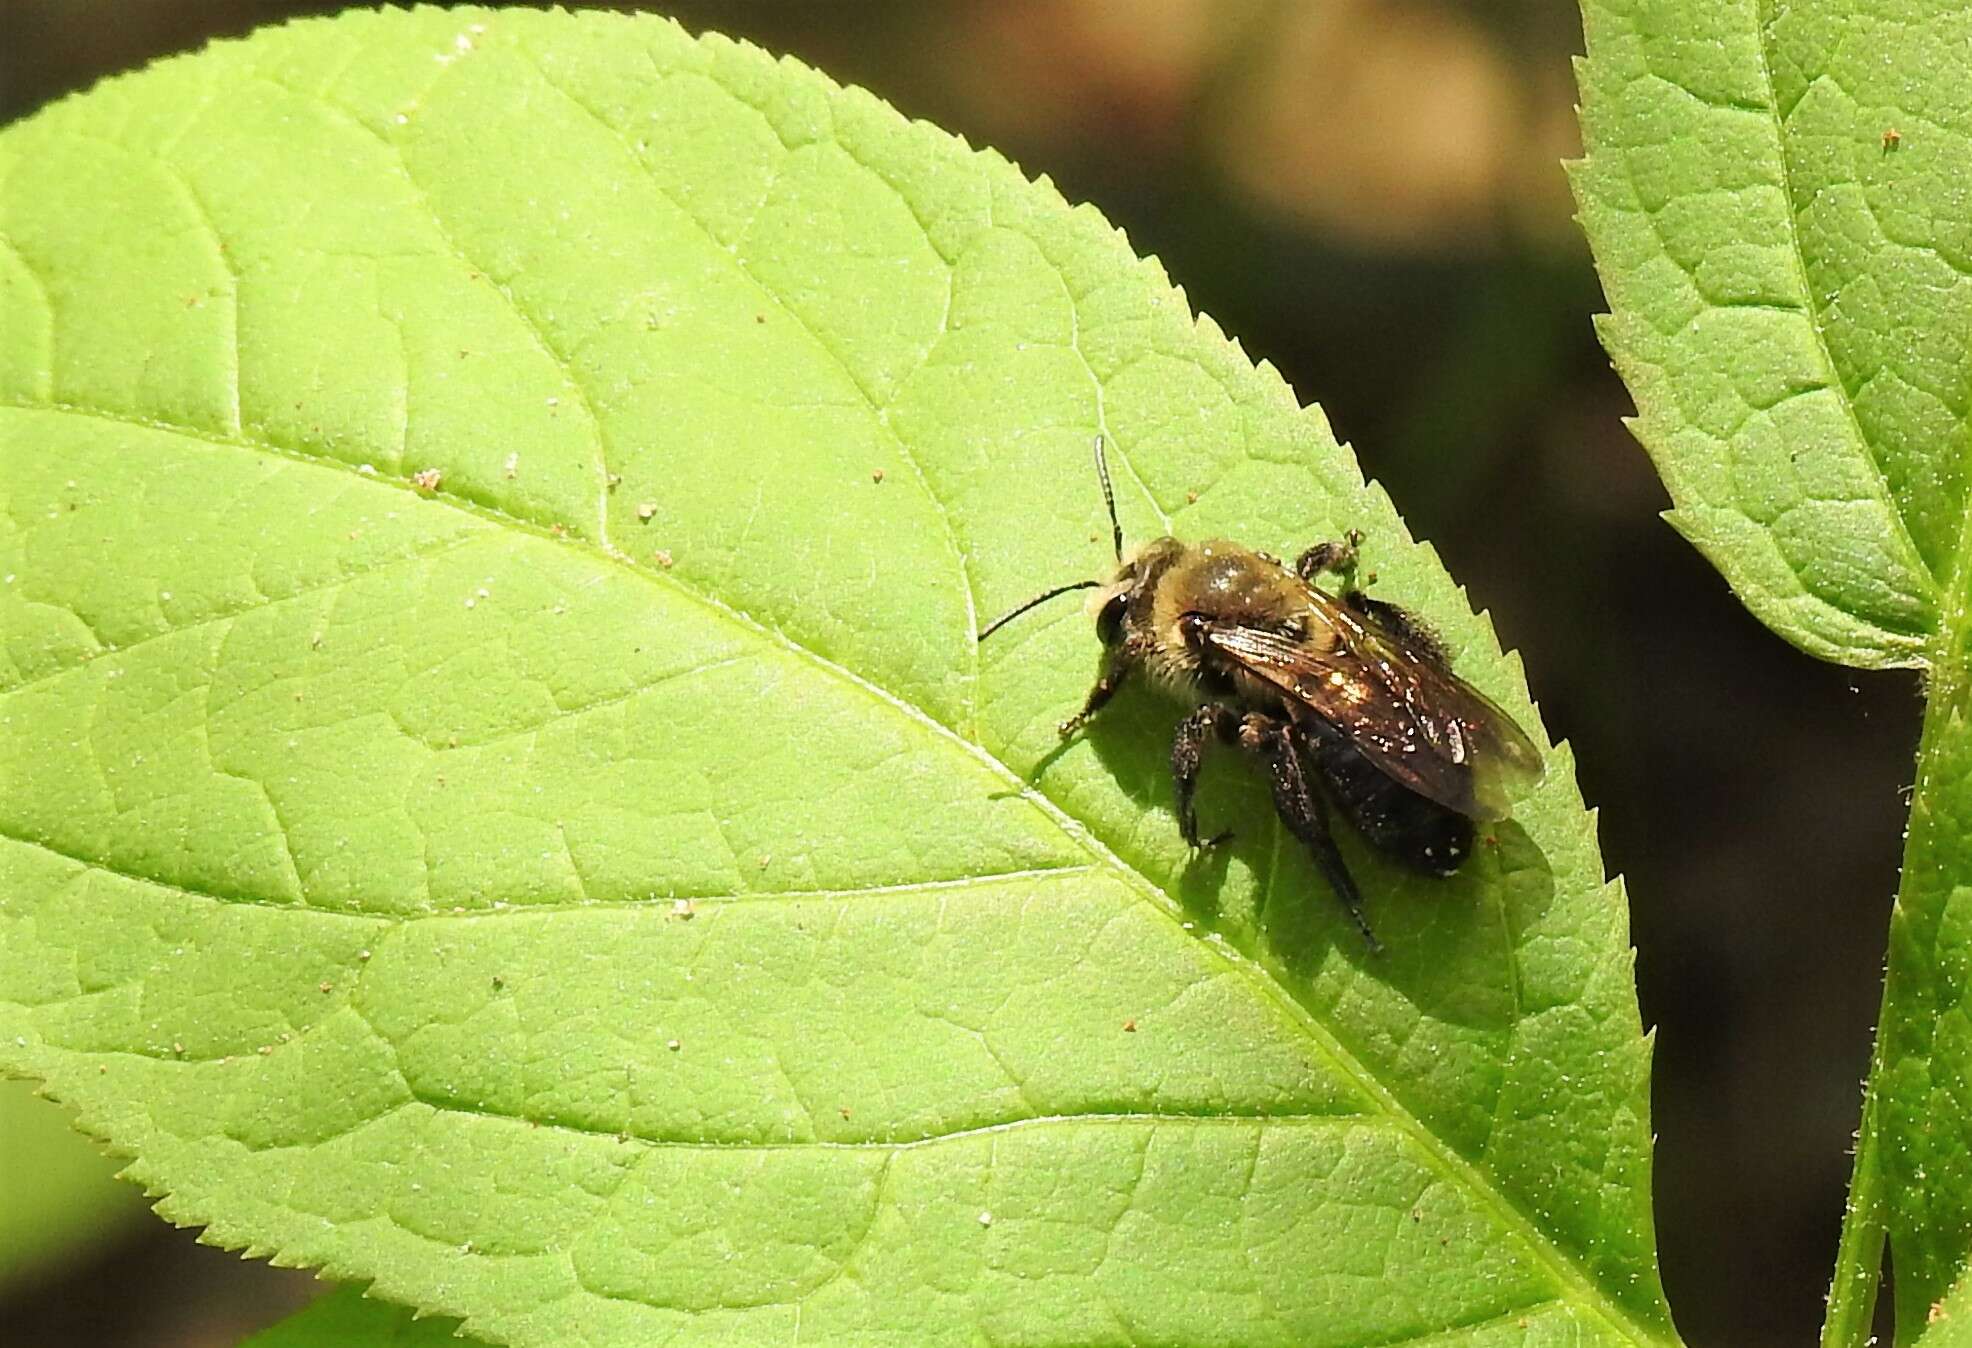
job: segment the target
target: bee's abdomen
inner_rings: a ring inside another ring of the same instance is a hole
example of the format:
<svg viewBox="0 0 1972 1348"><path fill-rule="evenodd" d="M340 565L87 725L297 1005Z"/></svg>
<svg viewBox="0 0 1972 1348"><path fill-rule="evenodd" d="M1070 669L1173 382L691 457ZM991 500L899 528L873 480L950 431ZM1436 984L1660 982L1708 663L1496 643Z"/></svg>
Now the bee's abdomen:
<svg viewBox="0 0 1972 1348"><path fill-rule="evenodd" d="M1470 819L1417 793L1384 773L1346 742L1332 739L1311 745L1311 756L1337 806L1374 847L1413 869L1443 876L1454 872L1471 852L1475 829Z"/></svg>

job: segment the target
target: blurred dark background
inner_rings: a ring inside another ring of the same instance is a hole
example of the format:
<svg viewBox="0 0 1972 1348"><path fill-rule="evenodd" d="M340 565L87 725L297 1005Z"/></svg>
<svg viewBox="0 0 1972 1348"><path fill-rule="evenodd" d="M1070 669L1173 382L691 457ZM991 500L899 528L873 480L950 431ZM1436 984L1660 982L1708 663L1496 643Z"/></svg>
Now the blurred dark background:
<svg viewBox="0 0 1972 1348"><path fill-rule="evenodd" d="M1578 152L1569 57L1581 44L1576 0L1304 0L872 0L862 3L681 2L651 7L798 57L1055 180L1069 199L1093 201L1231 333L1314 401L1523 657L1551 733L1574 743L1610 871L1628 877L1644 1022L1656 1026L1657 1200L1664 1282L1692 1345L1796 1345L1814 1341L1832 1263L1873 1025L1919 707L1911 676L1854 674L1799 655L1749 617L1713 571L1657 517L1669 503L1645 455L1620 424L1631 405L1590 331L1602 301L1558 161ZM0 1343L225 1346L317 1292L319 1283L209 1250L151 1220L134 1224L90 1261L0 1286ZM0 117L10 120L102 76L283 18L338 6L230 0L5 0L0 5Z"/></svg>

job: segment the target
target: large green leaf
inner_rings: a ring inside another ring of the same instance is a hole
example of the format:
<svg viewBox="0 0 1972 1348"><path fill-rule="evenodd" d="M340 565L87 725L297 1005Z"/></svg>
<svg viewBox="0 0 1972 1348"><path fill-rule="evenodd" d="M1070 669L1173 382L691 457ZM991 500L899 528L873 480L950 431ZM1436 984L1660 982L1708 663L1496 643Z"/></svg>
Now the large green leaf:
<svg viewBox="0 0 1972 1348"><path fill-rule="evenodd" d="M1606 883L1565 752L1455 882L1405 877L1345 839L1389 953L1371 957L1242 770L1214 768L1202 810L1242 830L1226 855L1189 859L1167 810L1170 708L1139 689L1063 752L1052 731L1094 672L1093 633L1067 603L977 648L979 617L1109 560L1089 441L1107 435L1130 534L1228 532L1278 550L1361 525L1381 588L1439 623L1462 669L1536 728L1515 664L1314 413L1210 326L1092 210L804 68L646 18L418 11L303 24L167 65L51 109L0 137L5 294L0 725L0 1061L72 1099L177 1220L517 1344L829 1341L1283 1344L1670 1342L1651 1246L1646 1073L1621 893Z"/></svg>
<svg viewBox="0 0 1972 1348"><path fill-rule="evenodd" d="M1674 496L1673 521L1715 562L1755 614L1807 652L1858 666L1913 665L1930 669L1929 700L1877 1052L1828 1341L1866 1338L1886 1221L1895 1263L1900 1342L1914 1338L1972 1250L1972 878L1972 733L1966 721L1968 547L1967 318L1972 315L1972 213L1963 190L1972 159L1972 14L1934 3L1725 3L1720 0L1584 0L1589 55L1579 69L1587 156L1576 172L1578 199L1612 309L1601 330L1640 407L1636 428Z"/></svg>

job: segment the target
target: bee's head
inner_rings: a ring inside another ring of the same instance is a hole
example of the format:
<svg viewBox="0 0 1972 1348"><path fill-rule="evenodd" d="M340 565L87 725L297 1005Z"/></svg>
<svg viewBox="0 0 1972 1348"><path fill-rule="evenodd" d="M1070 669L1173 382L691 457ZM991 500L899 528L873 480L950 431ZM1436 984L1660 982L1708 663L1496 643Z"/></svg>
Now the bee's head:
<svg viewBox="0 0 1972 1348"><path fill-rule="evenodd" d="M1106 646L1115 646L1123 640L1125 620L1134 586L1134 577L1096 589L1089 599L1085 608L1094 615L1098 639Z"/></svg>
<svg viewBox="0 0 1972 1348"><path fill-rule="evenodd" d="M1097 585L1085 604L1085 610L1094 619L1099 640L1107 647L1119 644L1127 633L1127 619L1141 592L1151 585L1183 547L1177 540L1165 537L1134 545L1122 555L1117 569L1109 582Z"/></svg>

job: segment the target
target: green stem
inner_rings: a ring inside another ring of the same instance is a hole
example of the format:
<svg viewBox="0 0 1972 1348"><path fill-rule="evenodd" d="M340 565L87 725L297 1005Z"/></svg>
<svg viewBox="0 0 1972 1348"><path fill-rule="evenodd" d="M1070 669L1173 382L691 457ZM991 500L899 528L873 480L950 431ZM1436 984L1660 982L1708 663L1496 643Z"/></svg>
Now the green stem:
<svg viewBox="0 0 1972 1348"><path fill-rule="evenodd" d="M1882 1065L1882 1041L1880 1029L1866 1084L1851 1181L1821 1340L1821 1348L1865 1348L1873 1341L1872 1328L1881 1278L1885 1233L1882 1199L1883 1176L1878 1157L1877 1103ZM1884 1014L1879 1014L1879 1028L1884 1022Z"/></svg>
<svg viewBox="0 0 1972 1348"><path fill-rule="evenodd" d="M1911 1343L1923 1329L1926 1310L1960 1278L1966 1266L1966 1231L1972 1231L1972 1192L1959 1179L1972 1134L1972 1111L1957 1088L1967 1058L1964 1040L1949 1028L1972 1012L1972 967L1956 953L1969 914L1964 874L1972 867L1972 666L1966 655L1972 632L1972 514L1967 515L1945 586L1929 679L1898 896L1891 912L1883 998L1860 1124L1855 1164L1822 1337L1822 1348L1862 1348L1869 1343L1886 1248L1895 1229L1897 1343Z"/></svg>

